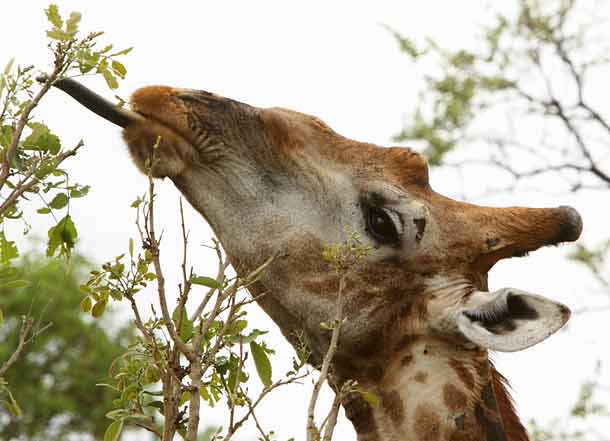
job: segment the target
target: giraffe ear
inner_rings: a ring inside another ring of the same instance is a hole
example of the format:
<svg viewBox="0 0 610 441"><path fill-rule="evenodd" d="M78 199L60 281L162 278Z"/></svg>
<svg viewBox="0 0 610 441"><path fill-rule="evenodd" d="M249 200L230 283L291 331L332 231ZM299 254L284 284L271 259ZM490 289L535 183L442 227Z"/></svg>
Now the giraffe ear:
<svg viewBox="0 0 610 441"><path fill-rule="evenodd" d="M540 296L509 288L497 291L494 299L462 311L457 319L457 326L460 331L468 340L477 345L492 350L507 352L512 352L521 350L537 344L561 328L569 319L570 311L565 305ZM483 293L488 298L490 293Z"/></svg>

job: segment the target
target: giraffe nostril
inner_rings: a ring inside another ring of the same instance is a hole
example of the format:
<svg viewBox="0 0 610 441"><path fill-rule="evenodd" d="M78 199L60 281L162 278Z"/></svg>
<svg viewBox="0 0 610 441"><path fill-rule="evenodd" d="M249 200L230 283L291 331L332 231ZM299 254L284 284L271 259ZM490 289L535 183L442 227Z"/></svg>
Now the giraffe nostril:
<svg viewBox="0 0 610 441"><path fill-rule="evenodd" d="M426 220L423 216L422 218L417 218L413 220L414 223L416 227L417 231L415 239L418 244L422 239L425 231L426 225Z"/></svg>
<svg viewBox="0 0 610 441"><path fill-rule="evenodd" d="M557 240L559 242L563 242L574 241L578 239L582 231L583 225L581 216L574 207L566 206L561 206L557 208L559 209L562 217L562 226L558 235Z"/></svg>

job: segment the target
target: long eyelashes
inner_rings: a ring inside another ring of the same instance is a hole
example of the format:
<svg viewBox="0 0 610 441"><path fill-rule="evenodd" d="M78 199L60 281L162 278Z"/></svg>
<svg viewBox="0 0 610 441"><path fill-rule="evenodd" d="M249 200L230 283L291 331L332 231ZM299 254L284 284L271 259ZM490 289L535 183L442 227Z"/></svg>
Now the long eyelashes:
<svg viewBox="0 0 610 441"><path fill-rule="evenodd" d="M402 224L398 214L391 210L375 206L366 205L364 208L364 214L367 232L377 241L383 244L395 244L399 242L402 231Z"/></svg>
<svg viewBox="0 0 610 441"><path fill-rule="evenodd" d="M470 320L482 323L482 324L487 326L495 324L505 319L509 315L510 311L507 299L507 296L500 296L500 297L477 308L472 310L464 311L464 313Z"/></svg>

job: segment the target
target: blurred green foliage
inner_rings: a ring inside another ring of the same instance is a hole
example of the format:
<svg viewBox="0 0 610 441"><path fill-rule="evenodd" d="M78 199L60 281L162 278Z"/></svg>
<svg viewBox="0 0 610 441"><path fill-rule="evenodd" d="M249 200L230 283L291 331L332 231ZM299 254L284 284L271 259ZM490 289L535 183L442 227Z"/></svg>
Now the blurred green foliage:
<svg viewBox="0 0 610 441"><path fill-rule="evenodd" d="M0 360L7 359L17 345L20 322L19 317L28 313L43 326L48 322L52 325L26 346L22 355L5 376L12 393L22 409L22 418L17 418L4 409L0 408L0 439L55 440L75 439L74 434L80 434L79 439L86 439L85 434L100 440L107 426L105 414L112 405L114 394L109 390L95 385L104 382L108 375L107 369L115 358L123 354L133 333L130 327L118 327L112 320L112 314L108 314L103 322L92 320L80 313L79 305L82 299L79 283L90 266L82 258L73 257L69 271L63 262L26 258L15 267L17 279L25 281L28 285L18 288L0 287L0 306L6 317L0 331Z"/></svg>

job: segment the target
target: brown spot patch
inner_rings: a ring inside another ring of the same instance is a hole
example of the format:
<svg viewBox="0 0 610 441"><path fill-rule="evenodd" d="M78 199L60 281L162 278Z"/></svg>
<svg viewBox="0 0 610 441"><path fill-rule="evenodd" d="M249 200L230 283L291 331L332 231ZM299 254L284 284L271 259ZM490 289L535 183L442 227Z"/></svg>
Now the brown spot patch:
<svg viewBox="0 0 610 441"><path fill-rule="evenodd" d="M473 389L475 384L475 380L473 375L465 365L459 360L451 358L449 362L449 366L454 370L466 388L466 389L471 390Z"/></svg>
<svg viewBox="0 0 610 441"><path fill-rule="evenodd" d="M414 377L414 380L419 383L425 384L428 376L428 373L421 371L418 371Z"/></svg>
<svg viewBox="0 0 610 441"><path fill-rule="evenodd" d="M404 408L402 400L398 392L396 390L389 392L383 392L381 395L381 402L383 407L385 411L390 417L392 421L396 426L400 426L404 420Z"/></svg>
<svg viewBox="0 0 610 441"><path fill-rule="evenodd" d="M412 362L414 357L410 354L408 354L401 359L401 364L403 367L406 366Z"/></svg>
<svg viewBox="0 0 610 441"><path fill-rule="evenodd" d="M425 441L438 441L440 438L440 417L429 404L424 403L418 406L415 411L415 422L414 429L418 440Z"/></svg>
<svg viewBox="0 0 610 441"><path fill-rule="evenodd" d="M466 394L459 389L453 384L447 383L443 388L443 399L445 404L451 412L456 412L460 410L465 410L467 402L467 398Z"/></svg>

